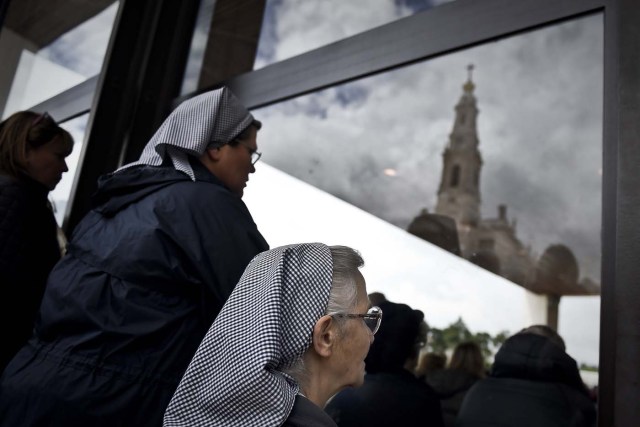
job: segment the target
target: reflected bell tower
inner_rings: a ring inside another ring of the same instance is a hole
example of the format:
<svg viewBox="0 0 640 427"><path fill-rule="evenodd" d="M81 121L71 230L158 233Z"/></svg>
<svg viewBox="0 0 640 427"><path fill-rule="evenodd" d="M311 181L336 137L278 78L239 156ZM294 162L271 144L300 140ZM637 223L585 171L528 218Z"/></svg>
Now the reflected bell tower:
<svg viewBox="0 0 640 427"><path fill-rule="evenodd" d="M455 108L456 115L452 131L449 136L449 141L443 153L443 164L442 175L437 197L436 213L454 218L461 232L477 226L480 221L480 174L482 163L481 155L478 149L479 142L477 133L476 122L478 111L476 104L476 99L473 93L475 86L472 80L472 73L474 67L471 63L468 67L468 78L463 87L463 93Z"/></svg>

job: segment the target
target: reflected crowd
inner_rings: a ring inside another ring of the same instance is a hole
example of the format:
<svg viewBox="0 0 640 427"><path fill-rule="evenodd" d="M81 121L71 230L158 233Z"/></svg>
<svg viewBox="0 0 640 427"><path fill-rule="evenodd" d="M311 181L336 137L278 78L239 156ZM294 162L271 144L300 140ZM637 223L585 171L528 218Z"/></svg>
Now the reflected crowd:
<svg viewBox="0 0 640 427"><path fill-rule="evenodd" d="M372 425L377 426L443 426L447 427L490 426L563 426L585 427L596 426L597 386L591 389L582 381L576 361L566 353L564 341L560 335L547 325L532 325L509 337L498 350L492 364L487 364L479 345L472 341L462 341L452 349L450 355L426 351L428 328L422 313L406 305L386 301L377 303L386 315L366 360L367 366L363 387L343 390L330 401L326 409L338 426ZM371 296L380 302L381 293ZM402 310L405 318L400 320Z"/></svg>

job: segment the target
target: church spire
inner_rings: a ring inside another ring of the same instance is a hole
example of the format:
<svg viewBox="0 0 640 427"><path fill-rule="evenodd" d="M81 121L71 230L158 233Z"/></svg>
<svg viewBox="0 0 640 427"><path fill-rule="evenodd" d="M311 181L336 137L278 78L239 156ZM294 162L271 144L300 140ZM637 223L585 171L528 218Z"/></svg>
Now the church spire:
<svg viewBox="0 0 640 427"><path fill-rule="evenodd" d="M438 195L436 213L453 217L460 227L474 227L480 222L480 173L482 161L478 146L479 142L476 127L476 120L478 113L474 93L475 85L472 79L474 65L470 63L467 67L467 80L463 86L463 93L455 108L456 114L452 131L449 136L449 141L443 153L443 170Z"/></svg>

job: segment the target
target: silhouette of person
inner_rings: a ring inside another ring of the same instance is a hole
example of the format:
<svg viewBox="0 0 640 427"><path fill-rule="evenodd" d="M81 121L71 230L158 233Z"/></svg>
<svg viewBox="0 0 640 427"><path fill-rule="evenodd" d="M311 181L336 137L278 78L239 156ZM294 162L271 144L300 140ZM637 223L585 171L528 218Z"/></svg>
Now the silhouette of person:
<svg viewBox="0 0 640 427"><path fill-rule="evenodd" d="M479 381L467 392L456 421L456 426L467 427L493 425L527 427L556 427L595 427L596 415L595 407L581 378L575 360L566 353L563 339L552 329L545 325L533 325L512 336L504 342L497 354L489 376Z"/></svg>
<svg viewBox="0 0 640 427"><path fill-rule="evenodd" d="M68 168L65 159L73 149L73 140L70 134L62 128L46 113L40 114L29 111L21 111L13 114L0 124L0 281L2 288L0 324L2 329L3 343L0 350L0 372L31 335L48 276L55 263L60 259L61 251L57 235L59 228L48 200L48 195L57 185Z"/></svg>

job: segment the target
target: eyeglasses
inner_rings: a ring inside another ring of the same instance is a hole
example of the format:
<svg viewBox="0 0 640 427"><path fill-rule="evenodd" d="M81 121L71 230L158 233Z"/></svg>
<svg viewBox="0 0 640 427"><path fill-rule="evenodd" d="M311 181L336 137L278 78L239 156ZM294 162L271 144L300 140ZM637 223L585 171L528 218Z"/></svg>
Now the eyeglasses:
<svg viewBox="0 0 640 427"><path fill-rule="evenodd" d="M338 317L351 318L362 318L367 326L371 331L374 335L378 330L380 326L382 318L382 311L378 306L373 306L368 310L366 314L361 314L339 313L332 314L332 316Z"/></svg>
<svg viewBox="0 0 640 427"><path fill-rule="evenodd" d="M252 148L245 144L240 140L236 140L244 147L247 149L251 157L251 161L252 165L254 165L258 162L261 157L261 153L257 151L252 149Z"/></svg>

